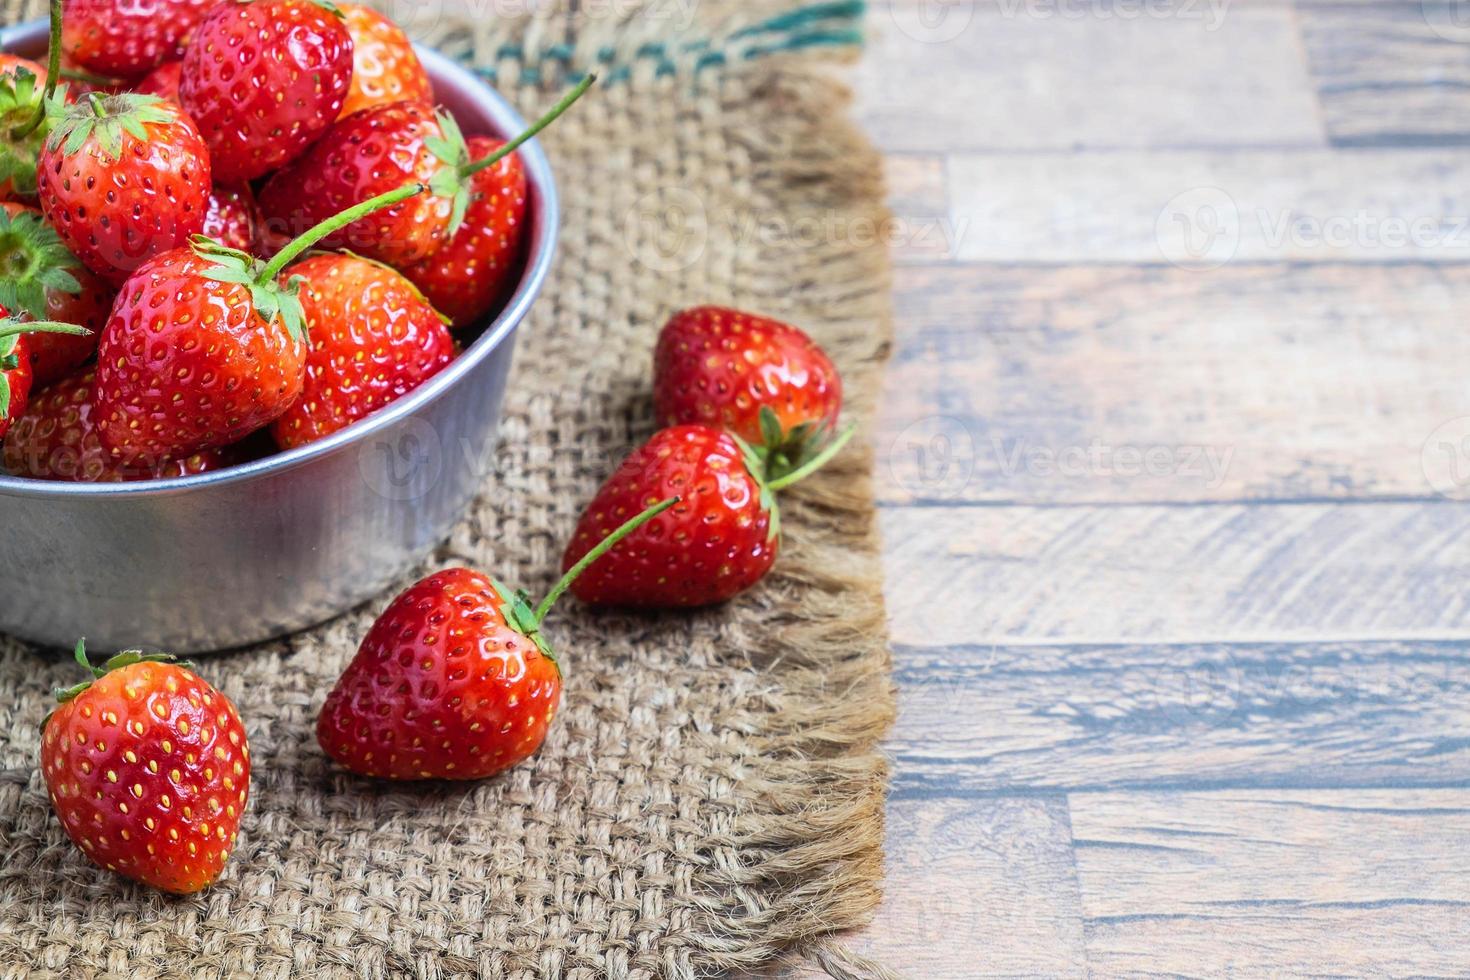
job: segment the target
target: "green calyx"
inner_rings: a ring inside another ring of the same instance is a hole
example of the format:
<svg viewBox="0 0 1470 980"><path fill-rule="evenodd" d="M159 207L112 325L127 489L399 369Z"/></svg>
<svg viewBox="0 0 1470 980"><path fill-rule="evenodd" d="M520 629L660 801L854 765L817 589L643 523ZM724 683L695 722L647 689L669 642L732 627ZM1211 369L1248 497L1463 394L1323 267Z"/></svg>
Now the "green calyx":
<svg viewBox="0 0 1470 980"><path fill-rule="evenodd" d="M836 456L856 432L856 425L851 425L834 437L826 439L814 438L818 428L812 423L802 423L787 431L783 430L773 410L768 406L762 406L759 415L762 438L761 445L752 445L731 434L740 449L747 470L760 488L760 506L770 514L769 540L780 536L781 520L776 493L806 478Z"/></svg>
<svg viewBox="0 0 1470 980"><path fill-rule="evenodd" d="M249 254L202 235L196 235L190 245L197 255L211 263L200 275L215 281L242 285L248 290L254 310L268 325L278 316L290 336L297 340L305 339L305 314L299 296L301 277L293 276L283 284L273 275L266 275L267 264Z"/></svg>
<svg viewBox="0 0 1470 980"><path fill-rule="evenodd" d="M61 107L54 112L46 145L47 151L54 152L59 148L65 156L73 156L80 152L89 139L94 140L99 150L115 161L120 158L125 134L143 142L149 139L145 126L172 122L174 117L162 99L156 96L128 93L110 96L92 92L73 105Z"/></svg>
<svg viewBox="0 0 1470 980"><path fill-rule="evenodd" d="M45 121L64 106L64 92L53 93L49 101L35 74L26 68L20 67L0 75L0 183L9 182L16 193L23 196L34 196L36 189L35 173L38 155L49 133ZM43 122L33 125L38 118Z"/></svg>
<svg viewBox="0 0 1470 980"><path fill-rule="evenodd" d="M146 653L136 650L120 652L107 660L99 666L92 664L85 651L85 641L81 638L75 647L74 656L77 662L92 675L89 679L67 688L56 688L53 693L58 703L65 703L72 700L88 688L96 680L101 678L111 671L142 662L154 662L171 664L190 669L194 666L189 661L179 661L172 654L156 653Z"/></svg>
<svg viewBox="0 0 1470 980"><path fill-rule="evenodd" d="M19 357L16 351L19 335L29 333L61 333L84 336L92 332L78 325L42 320L24 321L11 317L0 318L0 419L8 418L12 400L12 391L8 373L20 366Z"/></svg>
<svg viewBox="0 0 1470 980"><path fill-rule="evenodd" d="M512 591L497 579L491 578L492 583L501 600L499 608L508 625L534 642L544 656L556 663L556 657L549 644L540 632L540 622L531 606L529 594L523 590Z"/></svg>
<svg viewBox="0 0 1470 980"><path fill-rule="evenodd" d="M53 290L73 294L80 292L80 284L70 271L80 265L67 249L53 228L39 215L32 212L20 212L13 216L0 208L0 306L38 318L46 313L46 294Z"/></svg>

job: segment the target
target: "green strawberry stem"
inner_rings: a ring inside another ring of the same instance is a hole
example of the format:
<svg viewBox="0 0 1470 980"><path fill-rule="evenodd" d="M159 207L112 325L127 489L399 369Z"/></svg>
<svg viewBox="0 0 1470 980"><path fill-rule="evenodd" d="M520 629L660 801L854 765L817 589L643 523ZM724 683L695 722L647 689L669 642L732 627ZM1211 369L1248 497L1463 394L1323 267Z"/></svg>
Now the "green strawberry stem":
<svg viewBox="0 0 1470 980"><path fill-rule="evenodd" d="M255 279L258 284L270 283L290 262L328 235L375 211L390 206L427 190L428 186L422 183L411 183L368 199L325 219L292 240L265 265Z"/></svg>
<svg viewBox="0 0 1470 980"><path fill-rule="evenodd" d="M596 74L588 74L554 106L524 131L482 159L462 165L458 170L460 178L467 178L490 167L535 136L564 112L584 94L596 80Z"/></svg>
<svg viewBox="0 0 1470 980"><path fill-rule="evenodd" d="M856 425L851 425L823 448L821 452L795 470L769 482L766 487L771 491L779 491L805 478L831 460L855 434Z"/></svg>
<svg viewBox="0 0 1470 980"><path fill-rule="evenodd" d="M60 64L62 16L62 0L50 0L49 9L50 29L48 49L47 79L43 95L31 119L13 131L12 138L17 141L24 139L37 129L45 118L48 106L54 93L61 73Z"/></svg>
<svg viewBox="0 0 1470 980"><path fill-rule="evenodd" d="M77 325L54 321L22 321L11 318L0 319L0 339L27 333L60 333L81 336L91 335L92 331Z"/></svg>
<svg viewBox="0 0 1470 980"><path fill-rule="evenodd" d="M85 639L81 638L74 649L74 659L93 676L87 680L67 688L56 688L53 693L58 703L64 703L73 699L91 686L94 681L103 677L110 671L141 662L154 662L172 664L189 669L193 665L187 661L178 661L173 655L164 653L143 653L137 650L123 651L106 660L101 666L93 665L85 651Z"/></svg>
<svg viewBox="0 0 1470 980"><path fill-rule="evenodd" d="M675 496L655 504L629 520L608 535L566 572L536 608L534 615L534 626L538 628L554 604L579 576L588 567L604 555L626 537L654 517L680 502L681 497Z"/></svg>

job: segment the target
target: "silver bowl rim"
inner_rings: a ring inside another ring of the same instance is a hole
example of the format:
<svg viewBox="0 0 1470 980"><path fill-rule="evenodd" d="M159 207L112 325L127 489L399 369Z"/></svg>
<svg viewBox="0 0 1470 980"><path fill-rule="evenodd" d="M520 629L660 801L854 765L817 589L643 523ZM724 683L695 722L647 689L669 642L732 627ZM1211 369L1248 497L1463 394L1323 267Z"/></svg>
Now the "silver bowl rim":
<svg viewBox="0 0 1470 980"><path fill-rule="evenodd" d="M559 200L549 161L535 138L518 147L531 193L531 238L522 275L511 298L478 338L444 370L412 392L371 415L319 441L215 472L157 480L115 483L92 483L33 480L0 474L0 496L22 496L35 498L140 497L176 494L260 478L304 464L347 447L412 416L462 380L495 351L521 323L540 294L555 258L559 219ZM464 67L433 50L416 44L415 49L432 77L451 76L462 90L474 92L502 138L524 130L526 122L497 91ZM39 20L0 29L0 51L45 37L47 24Z"/></svg>

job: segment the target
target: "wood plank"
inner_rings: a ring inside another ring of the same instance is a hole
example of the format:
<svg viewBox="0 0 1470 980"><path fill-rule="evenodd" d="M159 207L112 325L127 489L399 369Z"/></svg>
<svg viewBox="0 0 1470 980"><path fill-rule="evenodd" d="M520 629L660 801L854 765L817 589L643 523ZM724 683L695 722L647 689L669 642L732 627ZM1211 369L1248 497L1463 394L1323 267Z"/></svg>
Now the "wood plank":
<svg viewBox="0 0 1470 980"><path fill-rule="evenodd" d="M1188 794L1075 794L1069 798L1091 967L1102 975L1407 975L1462 975L1470 956L1470 890L1470 790L1456 789L1315 792L1243 791Z"/></svg>
<svg viewBox="0 0 1470 980"><path fill-rule="evenodd" d="M1470 42L1470 25L1456 3L1426 0L1422 3L1300 3L1298 15L1311 74L1319 96L1329 136L1335 145L1345 146L1466 145L1470 140L1470 62L1465 56L1465 45Z"/></svg>
<svg viewBox="0 0 1470 980"><path fill-rule="evenodd" d="M1082 921L1065 797L1034 796L1025 798L892 800L888 810L884 902L870 928L838 938L849 949L904 976L929 980L971 980L978 977L1079 977L1085 974ZM815 980L826 975L809 963L796 961L768 974L786 980Z"/></svg>
<svg viewBox="0 0 1470 980"><path fill-rule="evenodd" d="M956 226L964 229L957 256L966 261L1027 262L1166 262L1207 271L1229 262L1263 261L1398 262L1413 260L1463 262L1470 258L1470 163L1461 152L1434 149L1385 151L1281 150L1117 152L1086 155L1085 164L1069 154L957 154L949 161Z"/></svg>
<svg viewBox="0 0 1470 980"><path fill-rule="evenodd" d="M1325 139L1289 5L1228 5L1215 0L1150 6L1155 13L1130 16L1117 5L1002 0L995 2L936 4L874 3L869 16L869 49L856 74L859 119L886 151L1001 150L1253 145L1319 146Z"/></svg>
<svg viewBox="0 0 1470 980"><path fill-rule="evenodd" d="M899 328L877 436L879 492L886 502L969 501L1104 502L1470 495L1470 404L1465 397L1465 365L1470 363L1470 337L1459 313L1470 301L1470 266L1230 266L1205 274L1170 267L1118 268L929 267L897 269L896 313Z"/></svg>
<svg viewBox="0 0 1470 980"><path fill-rule="evenodd" d="M1470 643L1220 644L899 648L894 656L900 711L887 748L895 759L894 793L901 797L945 793L996 793L1139 787L1446 785L1470 780Z"/></svg>
<svg viewBox="0 0 1470 980"><path fill-rule="evenodd" d="M954 259L964 229L958 227L950 217L946 158L940 154L889 154L884 161L887 203L893 215L883 232L893 261L899 265L944 262Z"/></svg>
<svg viewBox="0 0 1470 980"><path fill-rule="evenodd" d="M1052 643L1287 642L1339 639L1466 639L1470 630L1470 508L1447 502L1433 503L1079 507L909 507L884 509L880 515L892 636L897 644L922 648L1032 641Z"/></svg>

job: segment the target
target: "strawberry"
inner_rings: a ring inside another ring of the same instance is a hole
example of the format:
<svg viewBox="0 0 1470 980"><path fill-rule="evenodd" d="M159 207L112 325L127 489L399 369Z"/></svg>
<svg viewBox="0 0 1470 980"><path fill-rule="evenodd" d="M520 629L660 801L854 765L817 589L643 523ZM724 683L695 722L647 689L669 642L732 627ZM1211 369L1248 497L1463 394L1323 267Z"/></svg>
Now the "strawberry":
<svg viewBox="0 0 1470 980"><path fill-rule="evenodd" d="M571 568L584 561L611 527L651 501L676 494L684 499L666 515L637 530L599 559L571 586L575 596L589 603L643 607L689 607L723 601L754 585L773 566L779 545L779 517L774 492L809 475L834 455L852 434L850 429L802 467L770 480L762 454L729 433L694 423L661 430L626 459L600 489L580 519L564 555L563 568Z"/></svg>
<svg viewBox="0 0 1470 980"><path fill-rule="evenodd" d="M151 95L179 105L179 83L182 66L182 60L167 61L151 71L134 87L134 91L139 94Z"/></svg>
<svg viewBox="0 0 1470 980"><path fill-rule="evenodd" d="M427 577L400 594L377 619L327 699L318 718L317 739L326 753L346 768L362 775L392 779L482 779L515 765L538 751L559 704L563 678L554 654L540 628L549 609L582 568L573 568L533 611L524 592L513 592L496 580L466 568L451 568ZM627 522L604 542L597 554L677 501L667 499Z"/></svg>
<svg viewBox="0 0 1470 980"><path fill-rule="evenodd" d="M58 332L82 335L88 331L79 326L48 321L23 321L10 317L4 307L0 305L0 436L4 436L14 420L25 412L33 384L30 343L32 337L39 332Z"/></svg>
<svg viewBox="0 0 1470 980"><path fill-rule="evenodd" d="M350 255L325 254L311 257L286 269L285 276L299 279L301 300L310 341L302 394L272 425L272 436L283 450L317 440L348 425L408 393L451 362L456 354L454 342L441 318L407 279L387 266Z"/></svg>
<svg viewBox="0 0 1470 980"><path fill-rule="evenodd" d="M163 62L180 57L186 37L217 0L63 0L62 49L71 62L84 71L125 81L135 81Z"/></svg>
<svg viewBox="0 0 1470 980"><path fill-rule="evenodd" d="M74 655L95 679L55 693L59 704L42 725L41 771L55 812L68 837L97 865L153 887L180 895L195 892L211 884L220 874L233 847L249 790L251 761L247 737L236 708L228 698L170 656L126 651L93 668L79 642Z"/></svg>
<svg viewBox="0 0 1470 980"><path fill-rule="evenodd" d="M405 33L389 19L371 8L357 3L343 3L339 5L353 46L353 64L350 88L340 113L343 117L366 108L405 100L430 101L433 97L430 81Z"/></svg>
<svg viewBox="0 0 1470 980"><path fill-rule="evenodd" d="M468 147L454 119L424 103L404 102L370 108L339 121L302 158L273 175L261 191L259 200L268 224L274 232L298 233L327 215L409 181L426 182L431 193L348 226L324 241L331 247L342 247L400 268L419 261L442 247L459 230L470 201L472 176L490 168L559 115L588 89L594 78L590 75L527 131L478 160L471 160Z"/></svg>
<svg viewBox="0 0 1470 980"><path fill-rule="evenodd" d="M676 313L661 330L654 352L654 393L656 417L661 425L700 423L724 428L747 442L761 446L764 454L782 457L781 468L796 466L834 435L841 407L841 379L830 359L803 331L778 321L721 307L703 306Z"/></svg>
<svg viewBox="0 0 1470 980"><path fill-rule="evenodd" d="M54 122L36 168L38 194L42 210L68 247L87 267L117 285L153 256L186 243L203 228L211 182L210 157L193 123L177 106L150 96L127 94L108 97L94 94L65 110Z"/></svg>
<svg viewBox="0 0 1470 980"><path fill-rule="evenodd" d="M36 160L48 131L45 121L47 71L34 61L0 52L0 199L34 196Z"/></svg>
<svg viewBox="0 0 1470 980"><path fill-rule="evenodd" d="M352 78L352 40L339 14L328 5L306 0L251 0L217 4L202 21L184 54L179 86L179 101L198 126L210 151L216 179L233 184L258 178L294 159L337 119Z"/></svg>
<svg viewBox="0 0 1470 980"><path fill-rule="evenodd" d="M235 447L204 451L181 459L155 463L116 458L103 447L92 419L91 401L96 369L88 368L58 382L35 395L4 438L3 461L5 469L13 475L35 479L80 482L116 482L170 478L217 470L241 461Z"/></svg>
<svg viewBox="0 0 1470 980"><path fill-rule="evenodd" d="M402 270L435 306L458 328L474 325L497 305L506 292L520 266L525 240L523 224L526 208L527 181L519 155L511 154L471 177L471 193L462 224L449 242L426 258ZM473 137L467 141L471 159L482 159L500 148L503 142L486 137Z"/></svg>
<svg viewBox="0 0 1470 980"><path fill-rule="evenodd" d="M260 219L258 206L248 185L233 186L215 184L209 196L203 230L204 235L229 247L242 251L252 251L255 242Z"/></svg>
<svg viewBox="0 0 1470 980"><path fill-rule="evenodd" d="M0 203L0 269L6 270L6 278L0 281L0 303L9 307L23 320L48 320L79 324L92 332L89 336L60 333L35 333L27 336L34 387L46 386L87 360L96 349L97 339L111 306L114 291L97 276L79 265L38 211L12 202Z"/></svg>

